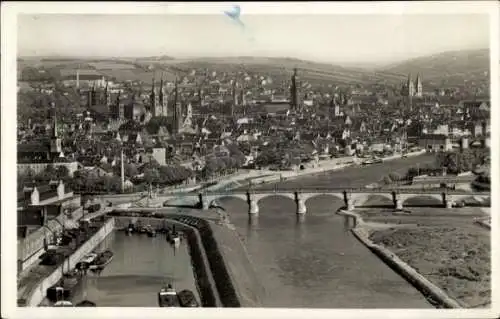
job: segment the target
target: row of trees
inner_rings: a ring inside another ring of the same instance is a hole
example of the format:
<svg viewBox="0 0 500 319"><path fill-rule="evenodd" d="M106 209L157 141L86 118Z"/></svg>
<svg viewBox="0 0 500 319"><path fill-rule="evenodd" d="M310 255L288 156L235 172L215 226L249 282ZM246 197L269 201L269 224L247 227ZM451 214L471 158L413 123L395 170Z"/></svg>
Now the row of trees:
<svg viewBox="0 0 500 319"><path fill-rule="evenodd" d="M405 178L410 179L416 176L421 175L437 175L442 174L445 169L447 174L458 174L469 171L473 171L478 165L483 165L487 163L487 159L490 153L486 150L478 149L468 149L461 152L449 152L437 154L435 164L427 164L420 167L410 167Z"/></svg>
<svg viewBox="0 0 500 319"><path fill-rule="evenodd" d="M243 153L236 144L230 144L225 146L230 154L224 155L214 153L206 157L205 164L201 171L199 172L198 177L205 180L227 174L233 173L237 171L244 165L246 158Z"/></svg>
<svg viewBox="0 0 500 319"><path fill-rule="evenodd" d="M460 152L452 152L442 153L437 155L437 163L436 163L439 168L446 168L447 173L456 174L474 170L477 165L482 165L486 163L486 160L489 155L488 151L480 149L467 149Z"/></svg>
<svg viewBox="0 0 500 319"><path fill-rule="evenodd" d="M23 189L26 184L37 183L46 183L52 180L61 180L65 183L68 183L71 179L69 175L69 171L67 167L63 166L54 166L50 165L43 171L37 174L33 170L29 169L23 172L18 171L17 178L17 187L18 191Z"/></svg>
<svg viewBox="0 0 500 319"><path fill-rule="evenodd" d="M148 163L144 169L141 177L136 177L131 180L135 183L143 183L148 185L152 184L164 186L169 186L181 184L195 176L195 173L191 169L178 165L160 166L155 163L152 164Z"/></svg>

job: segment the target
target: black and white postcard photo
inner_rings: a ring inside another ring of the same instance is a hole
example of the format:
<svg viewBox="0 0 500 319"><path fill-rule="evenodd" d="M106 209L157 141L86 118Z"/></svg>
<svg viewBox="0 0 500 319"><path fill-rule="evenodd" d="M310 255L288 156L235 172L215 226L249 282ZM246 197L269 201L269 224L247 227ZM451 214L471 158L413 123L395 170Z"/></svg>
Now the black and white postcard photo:
<svg viewBox="0 0 500 319"><path fill-rule="evenodd" d="M500 315L495 288L500 240L491 227L498 224L491 187L498 187L499 107L499 7L495 1L459 2L298 3L260 2L239 3L87 2L7 2L2 4L2 202L2 318L224 318L293 317L342 318L366 317L397 318L495 318Z"/></svg>

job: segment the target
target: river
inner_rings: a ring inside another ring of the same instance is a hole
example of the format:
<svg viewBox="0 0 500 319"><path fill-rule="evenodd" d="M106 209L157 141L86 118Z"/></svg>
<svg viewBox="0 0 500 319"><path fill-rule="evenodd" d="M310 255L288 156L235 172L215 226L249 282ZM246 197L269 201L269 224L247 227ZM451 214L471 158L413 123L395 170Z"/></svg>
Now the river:
<svg viewBox="0 0 500 319"><path fill-rule="evenodd" d="M373 254L349 232L349 226L342 216L333 213L344 204L341 200L326 196L321 196L307 201L308 212L304 223L297 224L295 216L296 205L292 200L282 197L271 197L259 201L260 213L258 225L248 226L247 204L237 199L222 199L222 204L229 213L230 219L242 236L257 272L266 291L265 307L360 308L428 308L432 307L420 293ZM434 161L432 156L425 155L417 158L408 158L370 166L350 168L317 176L301 178L277 184L279 188L343 187L359 187L379 180L383 175L393 172L405 173L409 166ZM275 185L266 185L261 188L272 189Z"/></svg>
<svg viewBox="0 0 500 319"><path fill-rule="evenodd" d="M294 201L281 197L269 197L260 202L260 214L258 226L248 227L247 204L239 199L224 199L220 201L229 213L230 219L243 239L265 291L264 306L269 307L362 308L432 308L421 294L375 256L352 235L343 217L335 214L336 210L344 204L341 200L321 196L307 201L308 211L305 221L301 224L296 223ZM157 293L163 283L171 278L175 279L177 288L196 291L187 249L184 245L174 256L173 250L159 237L134 236L128 237L117 231L106 239L101 248L110 248L115 253L114 260L99 276L88 277L76 300L86 298L102 306L157 306ZM403 173L412 165L434 161L432 156L425 155L417 158L401 159L365 167L353 167L316 176L310 176L280 183L279 188L350 187L358 187L377 181L384 175L394 171ZM262 188L274 188L274 185L266 185Z"/></svg>

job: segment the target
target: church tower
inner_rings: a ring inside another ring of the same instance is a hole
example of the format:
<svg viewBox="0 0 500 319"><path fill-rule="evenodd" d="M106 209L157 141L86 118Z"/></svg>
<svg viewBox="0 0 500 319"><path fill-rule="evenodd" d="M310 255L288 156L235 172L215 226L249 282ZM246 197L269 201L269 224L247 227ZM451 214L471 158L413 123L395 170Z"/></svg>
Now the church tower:
<svg viewBox="0 0 500 319"><path fill-rule="evenodd" d="M155 78L153 75L152 83L152 87L150 95L150 111L153 117L155 116L159 116L156 114L157 108L157 100L155 84Z"/></svg>
<svg viewBox="0 0 500 319"><path fill-rule="evenodd" d="M59 138L57 120L57 115L55 109L54 110L53 122L53 126L52 133L50 143L50 152L52 153L56 153L58 154L62 152L62 148L61 139Z"/></svg>
<svg viewBox="0 0 500 319"><path fill-rule="evenodd" d="M420 74L417 74L416 83L416 90L415 95L418 97L422 97L423 95L423 89Z"/></svg>
<svg viewBox="0 0 500 319"><path fill-rule="evenodd" d="M237 90L238 84L236 80L233 80L232 87L232 99L231 112L231 116L234 116L235 110L235 108L239 105L238 100Z"/></svg>
<svg viewBox="0 0 500 319"><path fill-rule="evenodd" d="M414 83L411 77L411 72L408 76L407 84L408 92L408 97L416 95L415 94L415 88Z"/></svg>
<svg viewBox="0 0 500 319"><path fill-rule="evenodd" d="M168 94L166 94L164 87L163 76L163 74L161 80L160 85L159 98L159 102L157 106L157 115L154 116L165 116L165 118L168 114Z"/></svg>
<svg viewBox="0 0 500 319"><path fill-rule="evenodd" d="M180 129L182 126L182 107L180 99L179 101L178 90L178 81L177 76L175 80L174 93L174 104L173 121L172 125L173 131L174 134L178 134Z"/></svg>
<svg viewBox="0 0 500 319"><path fill-rule="evenodd" d="M291 108L294 110L298 110L299 106L298 89L298 85L297 80L298 82L297 70L298 69L294 68L294 72L291 79L291 85L290 89L291 99Z"/></svg>

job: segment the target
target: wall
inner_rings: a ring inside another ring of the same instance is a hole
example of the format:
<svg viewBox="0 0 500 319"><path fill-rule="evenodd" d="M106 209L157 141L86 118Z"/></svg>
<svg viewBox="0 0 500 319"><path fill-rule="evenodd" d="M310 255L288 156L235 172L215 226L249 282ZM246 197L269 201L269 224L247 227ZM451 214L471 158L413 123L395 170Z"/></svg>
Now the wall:
<svg viewBox="0 0 500 319"><path fill-rule="evenodd" d="M70 257L65 260L63 264L55 269L53 273L40 282L31 292L27 298L27 306L34 307L39 305L45 297L47 289L57 283L62 278L62 273L74 268L77 262L78 262L87 254L93 250L114 230L114 219L111 218L86 242L75 251Z"/></svg>

